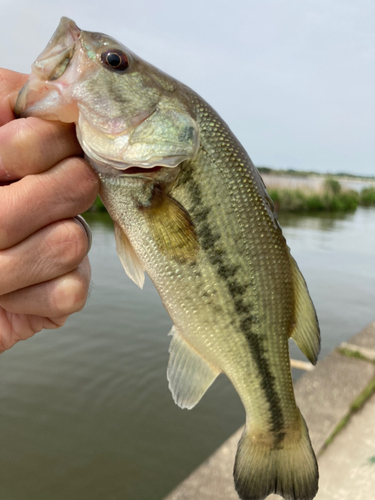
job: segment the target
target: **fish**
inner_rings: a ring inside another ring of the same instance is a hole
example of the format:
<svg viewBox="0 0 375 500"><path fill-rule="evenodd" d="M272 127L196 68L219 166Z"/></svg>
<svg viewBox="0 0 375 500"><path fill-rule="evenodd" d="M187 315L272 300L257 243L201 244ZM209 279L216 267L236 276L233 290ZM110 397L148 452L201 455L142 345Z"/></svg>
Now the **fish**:
<svg viewBox="0 0 375 500"><path fill-rule="evenodd" d="M246 410L246 421L233 466L235 487L240 500L260 500L275 492L288 500L312 500L318 490L318 468L307 427L295 400L291 375L288 339L292 338L311 363L316 363L320 347L320 335L317 316L304 279L287 245L263 181L248 155L223 119L193 90L145 61L114 39L104 34L80 30L72 20L64 17L47 46L33 64L30 78L19 94L15 109L18 118L32 116L75 123L78 139L88 160L100 179L100 196L114 223L117 253L128 276L142 289L146 272L152 280L173 323L167 377L174 401L180 408L192 409L219 375L224 372L234 386Z"/></svg>

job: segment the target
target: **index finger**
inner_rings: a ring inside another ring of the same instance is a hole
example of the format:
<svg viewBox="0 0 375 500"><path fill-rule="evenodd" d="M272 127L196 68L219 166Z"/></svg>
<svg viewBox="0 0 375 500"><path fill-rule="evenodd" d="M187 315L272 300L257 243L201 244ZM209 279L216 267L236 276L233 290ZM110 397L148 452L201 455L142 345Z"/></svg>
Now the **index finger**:
<svg viewBox="0 0 375 500"><path fill-rule="evenodd" d="M16 180L31 174L44 172L65 158L82 155L82 151L76 136L74 124L63 123L56 121L46 121L39 118L30 117L14 120L0 128L0 181Z"/></svg>
<svg viewBox="0 0 375 500"><path fill-rule="evenodd" d="M15 119L14 108L18 93L28 79L28 75L1 68L0 69L0 126L1 126Z"/></svg>
<svg viewBox="0 0 375 500"><path fill-rule="evenodd" d="M14 107L19 92L29 76L0 68L0 186L21 178L26 175L43 172L63 159L72 156L83 154L76 137L74 124L65 124L57 121L53 122L31 117L15 120Z"/></svg>

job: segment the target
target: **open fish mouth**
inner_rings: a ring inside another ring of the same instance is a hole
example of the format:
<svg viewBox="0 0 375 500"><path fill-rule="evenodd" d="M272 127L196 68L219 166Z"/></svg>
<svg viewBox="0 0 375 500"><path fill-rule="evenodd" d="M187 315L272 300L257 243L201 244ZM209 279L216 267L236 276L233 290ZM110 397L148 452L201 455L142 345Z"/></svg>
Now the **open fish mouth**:
<svg viewBox="0 0 375 500"><path fill-rule="evenodd" d="M163 168L166 168L162 166L155 166L150 168L140 167L133 166L126 169L125 173L128 175L142 174L146 174L148 173L150 174L158 172Z"/></svg>
<svg viewBox="0 0 375 500"><path fill-rule="evenodd" d="M34 73L39 75L47 81L53 81L60 77L65 71L73 55L75 45L81 34L81 31L73 21L63 16L55 32L44 50L33 64L32 68Z"/></svg>
<svg viewBox="0 0 375 500"><path fill-rule="evenodd" d="M15 113L17 117L22 117L30 115L29 111L35 102L41 99L42 94L49 92L48 82L53 82L62 76L65 72L73 56L77 41L81 35L81 31L73 21L68 18L64 17L60 21L58 27L44 50L33 64L31 77L21 90L18 96L15 108ZM42 79L46 84L44 88L40 88L40 82Z"/></svg>

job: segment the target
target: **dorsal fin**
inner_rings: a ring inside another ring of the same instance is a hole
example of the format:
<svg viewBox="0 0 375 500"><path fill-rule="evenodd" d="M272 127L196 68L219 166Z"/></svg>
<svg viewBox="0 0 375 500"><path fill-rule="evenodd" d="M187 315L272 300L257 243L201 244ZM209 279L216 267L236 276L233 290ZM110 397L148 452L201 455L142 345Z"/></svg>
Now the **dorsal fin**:
<svg viewBox="0 0 375 500"><path fill-rule="evenodd" d="M126 273L130 279L142 289L145 281L144 271L138 258L129 240L118 224L114 223L114 230L116 243L116 247L117 253Z"/></svg>
<svg viewBox="0 0 375 500"><path fill-rule="evenodd" d="M211 364L205 359L172 327L170 335L173 335L169 349L170 355L167 373L167 377L174 401L179 407L190 409L196 405L220 373L219 369Z"/></svg>
<svg viewBox="0 0 375 500"><path fill-rule="evenodd" d="M295 301L295 325L290 336L295 342L310 362L315 366L320 349L320 332L316 312L308 291L306 283L299 269L295 260L290 255L293 277Z"/></svg>

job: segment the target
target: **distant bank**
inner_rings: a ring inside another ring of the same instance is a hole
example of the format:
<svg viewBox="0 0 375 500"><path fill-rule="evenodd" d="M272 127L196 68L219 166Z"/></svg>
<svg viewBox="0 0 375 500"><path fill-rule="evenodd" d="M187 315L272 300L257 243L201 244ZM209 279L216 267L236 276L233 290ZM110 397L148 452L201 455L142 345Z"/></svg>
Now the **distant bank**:
<svg viewBox="0 0 375 500"><path fill-rule="evenodd" d="M277 212L293 212L297 213L329 211L334 212L353 211L359 206L375 206L375 177L360 177L347 174L331 175L318 174L313 172L283 171L278 171L265 167L259 167L258 169L266 185L268 192L274 203Z"/></svg>

